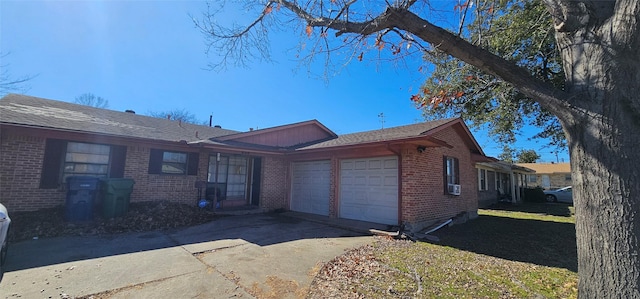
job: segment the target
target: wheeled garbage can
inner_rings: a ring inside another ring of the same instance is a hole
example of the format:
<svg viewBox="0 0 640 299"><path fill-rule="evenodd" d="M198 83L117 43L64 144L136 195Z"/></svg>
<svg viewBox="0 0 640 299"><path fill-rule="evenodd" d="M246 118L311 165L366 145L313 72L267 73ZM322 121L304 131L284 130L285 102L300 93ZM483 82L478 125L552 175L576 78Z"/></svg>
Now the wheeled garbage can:
<svg viewBox="0 0 640 299"><path fill-rule="evenodd" d="M124 216L128 211L130 200L130 196L133 190L133 186L135 183L133 179L123 178L108 178L106 179L101 179L102 201L102 214L105 219L120 217Z"/></svg>
<svg viewBox="0 0 640 299"><path fill-rule="evenodd" d="M71 176L66 178L67 190L67 194L65 204L65 210L64 217L66 221L75 222L93 220L93 207L99 188L99 179L95 177L81 176Z"/></svg>

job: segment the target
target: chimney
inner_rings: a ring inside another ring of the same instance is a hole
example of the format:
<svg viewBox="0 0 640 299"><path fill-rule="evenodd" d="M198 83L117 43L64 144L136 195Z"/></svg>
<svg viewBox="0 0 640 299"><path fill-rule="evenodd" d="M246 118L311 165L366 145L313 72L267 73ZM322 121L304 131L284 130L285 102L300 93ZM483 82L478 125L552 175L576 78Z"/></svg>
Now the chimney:
<svg viewBox="0 0 640 299"><path fill-rule="evenodd" d="M124 111L127 113L135 114L135 111L133 110L128 109Z"/></svg>
<svg viewBox="0 0 640 299"><path fill-rule="evenodd" d="M249 128L249 131L253 131L254 129L253 128Z"/></svg>

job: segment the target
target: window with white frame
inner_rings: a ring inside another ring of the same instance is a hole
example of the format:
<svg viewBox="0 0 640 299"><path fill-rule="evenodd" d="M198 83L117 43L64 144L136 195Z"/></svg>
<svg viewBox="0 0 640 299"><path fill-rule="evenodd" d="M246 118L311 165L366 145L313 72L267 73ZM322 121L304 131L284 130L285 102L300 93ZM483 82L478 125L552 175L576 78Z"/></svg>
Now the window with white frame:
<svg viewBox="0 0 640 299"><path fill-rule="evenodd" d="M480 191L484 191L488 189L487 175L487 171L484 169L478 169L478 187Z"/></svg>
<svg viewBox="0 0 640 299"><path fill-rule="evenodd" d="M459 161L456 157L444 156L444 190L445 194L453 194L453 185L457 185L460 184L459 165Z"/></svg>
<svg viewBox="0 0 640 299"><path fill-rule="evenodd" d="M537 181L537 176L535 175L530 175L532 174L528 175L527 174L528 182L531 183L536 183Z"/></svg>

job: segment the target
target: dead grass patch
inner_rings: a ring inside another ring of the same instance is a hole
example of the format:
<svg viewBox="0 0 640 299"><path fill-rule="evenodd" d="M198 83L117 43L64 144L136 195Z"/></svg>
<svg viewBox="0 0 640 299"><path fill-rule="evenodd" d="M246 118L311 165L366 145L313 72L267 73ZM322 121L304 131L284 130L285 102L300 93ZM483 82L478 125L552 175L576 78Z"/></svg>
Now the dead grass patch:
<svg viewBox="0 0 640 299"><path fill-rule="evenodd" d="M393 240L379 237L373 246L366 246L350 251L326 264L317 275L310 288L309 298L535 298L577 298L577 257L575 247L575 231L573 214L559 211L557 207L550 213L544 213L544 206L528 207L518 212L516 208L506 209L482 210L479 218L462 225L450 227L438 232L441 242L436 244Z"/></svg>

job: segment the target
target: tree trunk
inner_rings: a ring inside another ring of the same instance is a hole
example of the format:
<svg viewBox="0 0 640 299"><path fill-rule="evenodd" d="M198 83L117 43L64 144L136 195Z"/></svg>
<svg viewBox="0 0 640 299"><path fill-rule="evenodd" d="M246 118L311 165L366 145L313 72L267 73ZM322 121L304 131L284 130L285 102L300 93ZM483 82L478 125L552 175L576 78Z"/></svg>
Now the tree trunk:
<svg viewBox="0 0 640 299"><path fill-rule="evenodd" d="M557 113L567 136L571 158L574 204L576 211L576 228L579 274L579 292L581 298L640 298L640 79L640 39L637 33L639 26L634 10L638 10L638 2L627 7L617 2L617 12L604 10L587 16L593 19L581 19L582 25L557 33L558 44L563 58L567 80L566 91L576 96L570 99L568 110ZM594 15L601 17L595 21Z"/></svg>
<svg viewBox="0 0 640 299"><path fill-rule="evenodd" d="M579 292L581 298L640 298L640 259L639 252L640 220L640 141L638 135L639 126L609 118L610 123L604 123L597 119L593 121L580 121L567 128L571 156L574 204L576 211L576 231L578 254L579 278ZM611 127L618 131L618 136L600 135L600 132L611 131Z"/></svg>

